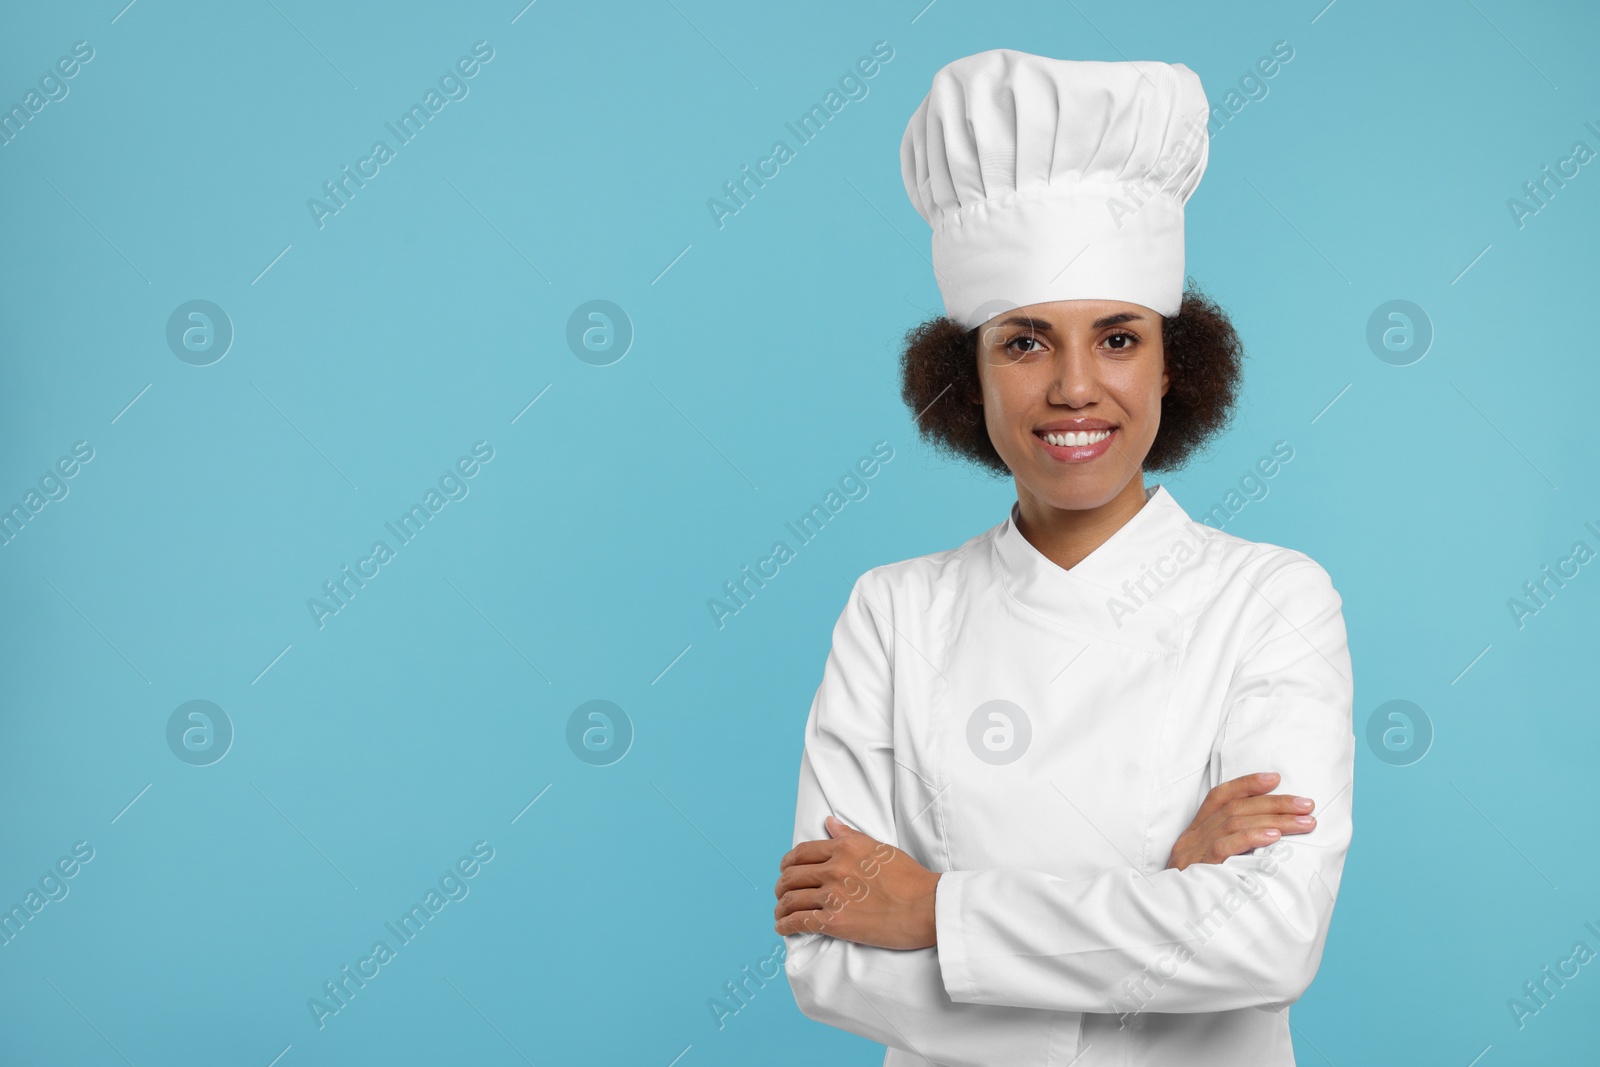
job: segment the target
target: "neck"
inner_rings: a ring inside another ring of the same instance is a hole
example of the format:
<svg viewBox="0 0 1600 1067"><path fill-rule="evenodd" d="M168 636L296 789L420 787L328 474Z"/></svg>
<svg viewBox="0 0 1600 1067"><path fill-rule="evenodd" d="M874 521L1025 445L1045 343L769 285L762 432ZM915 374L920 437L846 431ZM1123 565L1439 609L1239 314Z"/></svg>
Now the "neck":
<svg viewBox="0 0 1600 1067"><path fill-rule="evenodd" d="M1142 471L1138 471L1114 497L1099 506L1083 509L1057 508L1042 500L1018 484L1019 533L1039 552L1065 570L1074 567L1125 525L1147 503Z"/></svg>

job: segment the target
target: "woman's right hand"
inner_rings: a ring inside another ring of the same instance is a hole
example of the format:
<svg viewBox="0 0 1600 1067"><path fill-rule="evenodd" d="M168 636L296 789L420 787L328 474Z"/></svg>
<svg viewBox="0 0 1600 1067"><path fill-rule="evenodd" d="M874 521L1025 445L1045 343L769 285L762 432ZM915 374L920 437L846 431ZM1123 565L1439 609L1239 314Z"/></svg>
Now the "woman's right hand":
<svg viewBox="0 0 1600 1067"><path fill-rule="evenodd" d="M1193 863L1220 863L1228 857L1272 844L1284 835L1306 833L1315 828L1316 820L1309 814L1315 806L1311 799L1285 794L1262 795L1279 781L1276 771L1243 776L1220 784L1211 790L1188 828L1180 835L1169 856L1167 868L1181 870Z"/></svg>

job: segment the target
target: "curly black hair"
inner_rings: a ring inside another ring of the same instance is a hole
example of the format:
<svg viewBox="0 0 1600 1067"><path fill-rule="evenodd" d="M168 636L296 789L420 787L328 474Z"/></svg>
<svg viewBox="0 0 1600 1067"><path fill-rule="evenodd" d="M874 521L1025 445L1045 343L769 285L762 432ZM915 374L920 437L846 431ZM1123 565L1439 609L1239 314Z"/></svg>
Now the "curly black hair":
<svg viewBox="0 0 1600 1067"><path fill-rule="evenodd" d="M1170 386L1162 399L1159 429L1143 465L1144 471L1171 471L1183 467L1231 418L1242 376L1243 347L1226 313L1190 282L1175 315L1162 318L1163 353ZM908 330L900 359L902 399L914 414L921 437L942 453L973 462L995 475L1007 476L1011 473L988 436L983 407L968 400L978 393L978 328L966 329L957 321L940 315Z"/></svg>

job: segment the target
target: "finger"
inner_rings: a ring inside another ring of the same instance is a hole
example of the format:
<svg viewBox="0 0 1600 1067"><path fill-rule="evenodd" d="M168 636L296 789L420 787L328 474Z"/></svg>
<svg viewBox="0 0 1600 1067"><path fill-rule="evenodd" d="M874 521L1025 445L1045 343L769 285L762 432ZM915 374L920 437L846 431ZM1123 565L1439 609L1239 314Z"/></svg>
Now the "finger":
<svg viewBox="0 0 1600 1067"><path fill-rule="evenodd" d="M1279 830L1270 827L1249 830L1225 836L1214 842L1206 857L1197 862L1218 863L1231 856L1239 855L1257 848L1266 847L1282 839Z"/></svg>
<svg viewBox="0 0 1600 1067"><path fill-rule="evenodd" d="M810 933L828 933L832 915L823 911L797 911L784 916L775 921L774 928L776 933L783 936Z"/></svg>
<svg viewBox="0 0 1600 1067"><path fill-rule="evenodd" d="M1305 833L1315 828L1316 820L1313 816L1267 815L1237 816L1231 817L1221 824L1217 835L1218 839L1237 833L1271 829L1284 833Z"/></svg>
<svg viewBox="0 0 1600 1067"><path fill-rule="evenodd" d="M846 909L848 902L829 889L803 891L815 894L808 899L817 907L785 906L783 900L775 910L776 927L780 933L828 933L834 936L841 936L839 918Z"/></svg>
<svg viewBox="0 0 1600 1067"><path fill-rule="evenodd" d="M830 839L801 842L789 851L780 861L780 869L797 864L808 864L821 862L831 857L838 846Z"/></svg>
<svg viewBox="0 0 1600 1067"><path fill-rule="evenodd" d="M774 910L774 919L781 919L786 915L799 911L833 911L838 909L829 907L830 903L836 902L837 897L828 890L819 888L793 889L781 895ZM835 901L830 901L829 897L834 897Z"/></svg>
<svg viewBox="0 0 1600 1067"><path fill-rule="evenodd" d="M775 885L775 895L780 896L787 891L821 886L827 883L825 864L795 864L784 868Z"/></svg>
<svg viewBox="0 0 1600 1067"><path fill-rule="evenodd" d="M1270 795L1239 798L1229 802L1220 810L1229 815L1281 814L1292 815L1309 815L1315 808L1315 802L1312 798L1302 797L1292 794L1270 794Z"/></svg>
<svg viewBox="0 0 1600 1067"><path fill-rule="evenodd" d="M1234 800L1266 792L1278 783L1279 777L1276 772L1262 772L1256 774L1246 775L1221 783L1208 792L1196 816L1197 820L1211 814L1225 804Z"/></svg>

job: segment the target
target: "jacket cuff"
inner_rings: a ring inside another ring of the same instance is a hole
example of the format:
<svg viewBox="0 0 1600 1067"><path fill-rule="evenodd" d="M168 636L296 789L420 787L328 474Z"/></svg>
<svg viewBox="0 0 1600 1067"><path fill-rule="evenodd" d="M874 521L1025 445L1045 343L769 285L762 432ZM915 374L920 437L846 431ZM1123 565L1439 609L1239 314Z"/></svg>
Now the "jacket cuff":
<svg viewBox="0 0 1600 1067"><path fill-rule="evenodd" d="M962 919L962 909L967 876L972 872L943 872L936 885L935 914L937 952L943 987L953 1002L980 1003L970 969L968 945Z"/></svg>

